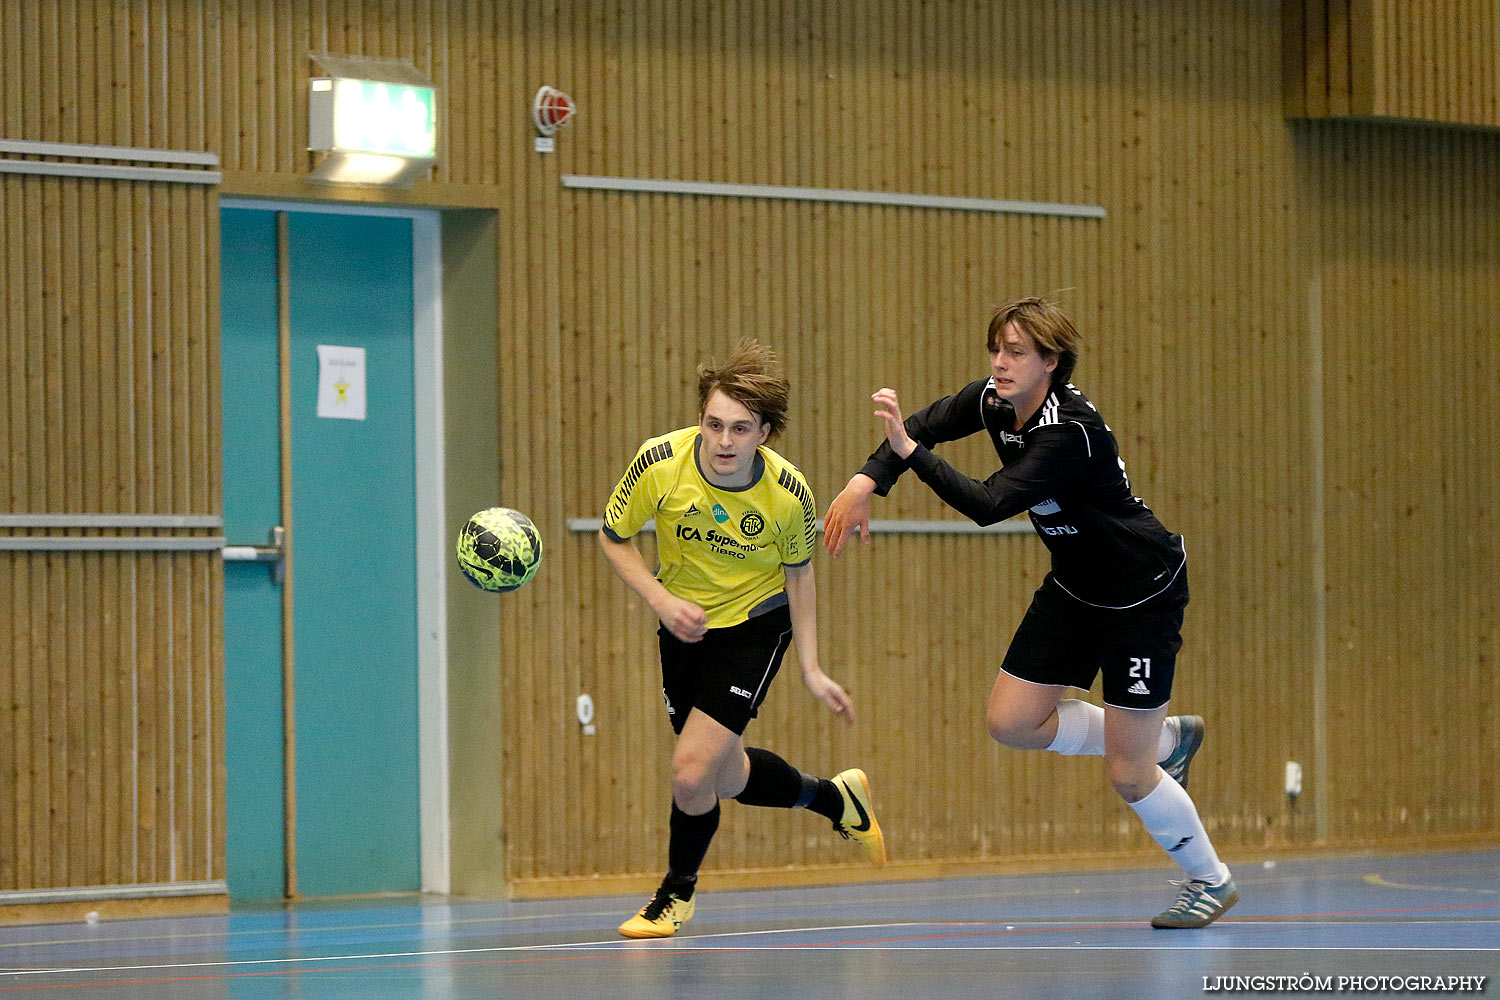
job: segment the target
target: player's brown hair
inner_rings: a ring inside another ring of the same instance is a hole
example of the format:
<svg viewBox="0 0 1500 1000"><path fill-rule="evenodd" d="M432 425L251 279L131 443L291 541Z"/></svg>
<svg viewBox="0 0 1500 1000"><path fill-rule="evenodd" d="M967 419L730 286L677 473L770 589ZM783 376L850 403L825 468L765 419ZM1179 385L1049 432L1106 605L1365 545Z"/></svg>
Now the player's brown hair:
<svg viewBox="0 0 1500 1000"><path fill-rule="evenodd" d="M1019 299L997 308L988 325L987 346L993 354L1002 343L1006 326L1013 323L1030 336L1037 348L1046 355L1057 357L1058 363L1052 374L1052 385L1059 386L1068 383L1076 365L1081 337L1070 319L1056 304L1040 297L1029 297Z"/></svg>
<svg viewBox="0 0 1500 1000"><path fill-rule="evenodd" d="M697 368L700 418L713 391L717 389L755 413L761 422L769 425L769 437L774 437L786 426L790 389L789 382L782 373L776 354L771 348L750 338L741 341L726 359L704 361Z"/></svg>

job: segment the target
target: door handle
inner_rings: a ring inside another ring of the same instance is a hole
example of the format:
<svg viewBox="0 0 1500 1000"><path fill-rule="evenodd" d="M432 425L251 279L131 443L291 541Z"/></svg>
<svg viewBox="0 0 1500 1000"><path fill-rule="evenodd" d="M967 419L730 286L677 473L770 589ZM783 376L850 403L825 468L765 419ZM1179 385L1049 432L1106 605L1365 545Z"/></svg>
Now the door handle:
<svg viewBox="0 0 1500 1000"><path fill-rule="evenodd" d="M273 564L270 568L273 579L278 585L284 581L285 571L285 530L280 524L269 528L267 545L225 545L221 551L224 562L268 562Z"/></svg>

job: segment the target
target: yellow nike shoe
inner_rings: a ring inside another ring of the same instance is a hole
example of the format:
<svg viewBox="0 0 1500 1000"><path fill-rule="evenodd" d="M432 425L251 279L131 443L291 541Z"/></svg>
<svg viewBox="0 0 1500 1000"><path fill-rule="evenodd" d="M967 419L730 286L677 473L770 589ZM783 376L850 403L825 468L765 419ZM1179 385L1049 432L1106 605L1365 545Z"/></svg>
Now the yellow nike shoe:
<svg viewBox="0 0 1500 1000"><path fill-rule="evenodd" d="M844 811L840 821L834 824L834 828L843 838L853 841L863 847L876 865L885 865L887 858L883 835L873 812L872 799L867 775L861 769L853 768L841 772L830 780L840 792L844 802Z"/></svg>
<svg viewBox="0 0 1500 1000"><path fill-rule="evenodd" d="M634 916L619 926L618 931L624 937L637 939L671 937L694 915L695 907L692 898L684 900L661 886L649 902Z"/></svg>

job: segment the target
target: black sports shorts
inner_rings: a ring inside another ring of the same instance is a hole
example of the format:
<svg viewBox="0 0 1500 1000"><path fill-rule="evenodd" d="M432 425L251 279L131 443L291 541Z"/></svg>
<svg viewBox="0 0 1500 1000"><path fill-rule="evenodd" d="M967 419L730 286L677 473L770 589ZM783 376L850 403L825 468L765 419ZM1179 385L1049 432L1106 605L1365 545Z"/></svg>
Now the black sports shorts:
<svg viewBox="0 0 1500 1000"><path fill-rule="evenodd" d="M1188 595L1185 565L1169 589L1137 607L1126 609L1104 609L1081 602L1056 585L1050 572L1038 589L1010 645L1000 669L1020 679L1044 685L1066 685L1088 690L1102 671L1104 703L1115 707L1145 710L1158 708L1170 700L1176 656L1182 646L1181 631Z"/></svg>
<svg viewBox="0 0 1500 1000"><path fill-rule="evenodd" d="M669 718L675 732L680 734L690 709L696 708L741 736L762 703L787 651L793 633L789 609L784 605L734 626L709 629L702 640L691 644L680 641L663 626L658 629L664 697Z"/></svg>

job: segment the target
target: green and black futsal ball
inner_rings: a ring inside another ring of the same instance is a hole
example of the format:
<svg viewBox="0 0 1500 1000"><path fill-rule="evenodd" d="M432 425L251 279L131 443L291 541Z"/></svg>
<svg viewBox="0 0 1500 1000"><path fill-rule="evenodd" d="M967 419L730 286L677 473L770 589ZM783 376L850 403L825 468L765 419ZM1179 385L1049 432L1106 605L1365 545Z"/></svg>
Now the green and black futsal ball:
<svg viewBox="0 0 1500 1000"><path fill-rule="evenodd" d="M542 561L543 547L538 530L527 516L513 509L497 507L481 511L470 517L459 532L456 547L458 565L466 577L482 590L499 593L516 590L532 579Z"/></svg>

